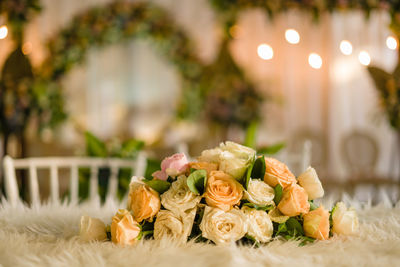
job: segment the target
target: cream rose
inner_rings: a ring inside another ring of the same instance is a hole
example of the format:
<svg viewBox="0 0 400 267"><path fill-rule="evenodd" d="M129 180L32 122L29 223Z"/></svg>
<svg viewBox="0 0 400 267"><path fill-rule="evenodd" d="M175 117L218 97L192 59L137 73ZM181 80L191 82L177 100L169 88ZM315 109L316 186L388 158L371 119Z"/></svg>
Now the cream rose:
<svg viewBox="0 0 400 267"><path fill-rule="evenodd" d="M308 200L312 200L323 197L324 193L324 190L316 172L314 168L310 167L308 167L308 169L298 177L298 182L306 191L308 195Z"/></svg>
<svg viewBox="0 0 400 267"><path fill-rule="evenodd" d="M243 207L242 210L247 218L247 228L248 234L259 242L267 242L271 239L273 232L273 225L271 220L268 214L264 211L260 210L252 209L248 207Z"/></svg>
<svg viewBox="0 0 400 267"><path fill-rule="evenodd" d="M220 155L222 152L223 151L219 148L213 148L215 149L210 149L202 151L201 156L198 157L198 161L201 162L219 163L220 159Z"/></svg>
<svg viewBox="0 0 400 267"><path fill-rule="evenodd" d="M116 215L112 219L111 227L111 231L112 243L119 244L123 246L128 245L133 245L138 239L141 229L139 223L133 219L132 215L127 210L123 209L119 209Z"/></svg>
<svg viewBox="0 0 400 267"><path fill-rule="evenodd" d="M222 143L221 142L220 147L223 151L228 151L233 154L237 158L243 159L247 161L248 162L254 160L256 153L256 151L255 150L245 146L229 141L224 142L226 143Z"/></svg>
<svg viewBox="0 0 400 267"><path fill-rule="evenodd" d="M210 206L219 208L224 211L230 210L234 205L238 204L242 197L243 193L243 188L234 178L227 174L221 171L212 171L210 175L207 180L207 183L205 195L206 203Z"/></svg>
<svg viewBox="0 0 400 267"><path fill-rule="evenodd" d="M237 158L236 159L235 155L228 151L224 151L220 154L220 158L219 169L220 170L230 175L235 179L239 179L243 177L246 171L249 166L249 161L245 159Z"/></svg>
<svg viewBox="0 0 400 267"><path fill-rule="evenodd" d="M311 211L303 216L303 228L306 236L321 240L325 240L329 238L329 231L330 227L329 218L329 212L324 209L322 205L319 208L312 211Z"/></svg>
<svg viewBox="0 0 400 267"><path fill-rule="evenodd" d="M260 180L254 179L250 179L248 187L246 191L244 191L244 198L257 205L261 205L263 206L270 205L274 205L273 198L274 200L274 189L264 182Z"/></svg>
<svg viewBox="0 0 400 267"><path fill-rule="evenodd" d="M347 209L346 205L342 202L338 202L335 206L332 212L332 220L333 224L332 231L333 232L337 234L352 235L358 233L359 229L359 223L357 215L355 210L351 209Z"/></svg>
<svg viewBox="0 0 400 267"><path fill-rule="evenodd" d="M87 216L82 216L80 220L80 236L81 240L86 241L103 241L107 239L106 228L105 224L101 220Z"/></svg>
<svg viewBox="0 0 400 267"><path fill-rule="evenodd" d="M190 235L196 213L196 207L184 213L180 216L170 211L166 210L161 210L158 214L155 221L154 228L154 238L157 240L167 237L168 238L178 240L182 243L186 242L189 235Z"/></svg>
<svg viewBox="0 0 400 267"><path fill-rule="evenodd" d="M130 186L130 190L128 200L128 209L132 211L135 219L140 222L146 219L151 219L157 214L160 209L161 205L159 195L157 192L145 184L137 177L133 177Z"/></svg>
<svg viewBox="0 0 400 267"><path fill-rule="evenodd" d="M200 228L202 232L202 236L212 241L218 245L222 245L231 243L236 241L240 239L245 235L247 231L247 227L246 216L240 210L234 209L228 212L225 212L219 209L206 206L202 220L200 224Z"/></svg>
<svg viewBox="0 0 400 267"><path fill-rule="evenodd" d="M183 175L178 177L177 181L173 182L170 188L166 192L161 195L161 202L164 208L168 209L178 215L184 214L186 210L192 209L197 206L201 199L201 196L198 196L192 192L190 190L187 185L187 177Z"/></svg>
<svg viewBox="0 0 400 267"><path fill-rule="evenodd" d="M266 172L264 177L264 181L269 185L272 187L277 187L275 186L279 184L284 188L285 188L293 184L297 183L295 176L291 173L288 167L283 163L273 158L265 158L266 168Z"/></svg>
<svg viewBox="0 0 400 267"><path fill-rule="evenodd" d="M282 199L278 205L278 209L285 215L290 216L290 217L308 213L310 208L310 205L308 201L308 196L305 190L297 184L294 184L284 189Z"/></svg>

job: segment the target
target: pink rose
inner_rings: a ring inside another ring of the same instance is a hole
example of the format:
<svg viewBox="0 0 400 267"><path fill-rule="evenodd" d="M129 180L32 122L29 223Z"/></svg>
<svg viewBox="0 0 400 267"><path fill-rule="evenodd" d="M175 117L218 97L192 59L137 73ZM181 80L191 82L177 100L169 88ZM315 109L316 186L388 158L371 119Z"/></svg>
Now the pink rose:
<svg viewBox="0 0 400 267"><path fill-rule="evenodd" d="M188 161L184 153L178 153L164 159L161 164L161 171L157 171L152 174L153 177L158 179L161 180L167 180L168 176L175 177L186 172L187 171L189 166Z"/></svg>

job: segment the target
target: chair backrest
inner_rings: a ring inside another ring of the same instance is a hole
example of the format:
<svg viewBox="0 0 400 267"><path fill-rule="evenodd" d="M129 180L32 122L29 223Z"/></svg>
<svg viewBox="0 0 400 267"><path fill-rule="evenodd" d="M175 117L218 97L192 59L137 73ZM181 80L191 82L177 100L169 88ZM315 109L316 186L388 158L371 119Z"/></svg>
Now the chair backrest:
<svg viewBox="0 0 400 267"><path fill-rule="evenodd" d="M379 148L375 138L366 131L356 130L351 132L347 135L342 138L341 148L343 156L344 162L350 172L351 178L367 178L367 176L374 176L375 169L377 164L379 153Z"/></svg>
<svg viewBox="0 0 400 267"><path fill-rule="evenodd" d="M78 202L79 176L78 172L79 168L90 168L89 193L89 200L99 200L98 189L98 173L100 168L109 167L111 172L108 184L107 193L107 199L112 199L116 198L118 183L118 173L121 168L129 168L133 170L133 174L137 176L143 176L145 172L147 163L146 157L144 152L140 152L135 160L131 160L116 158L100 158L78 157L46 157L15 159L9 156L5 156L3 160L5 183L5 190L8 201L13 204L19 202L19 194L18 185L16 177L16 170L21 169L28 170L30 200L33 205L40 204L39 186L37 173L38 169L46 169L50 170L50 201L57 202L60 200L59 195L59 180L58 169L70 169L70 175L69 192L71 202Z"/></svg>

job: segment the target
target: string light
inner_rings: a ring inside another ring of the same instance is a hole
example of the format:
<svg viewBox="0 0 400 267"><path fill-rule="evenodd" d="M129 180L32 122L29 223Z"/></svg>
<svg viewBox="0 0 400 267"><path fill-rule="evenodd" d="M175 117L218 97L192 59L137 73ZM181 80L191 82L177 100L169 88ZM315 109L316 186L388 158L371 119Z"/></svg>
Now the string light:
<svg viewBox="0 0 400 267"><path fill-rule="evenodd" d="M260 44L257 49L258 56L262 59L267 60L269 60L273 58L274 53L272 47L270 45L263 43L265 44Z"/></svg>
<svg viewBox="0 0 400 267"><path fill-rule="evenodd" d="M298 44L300 41L300 37L299 33L295 30L293 29L287 29L285 32L285 37L288 43L289 42L291 44Z"/></svg>
<svg viewBox="0 0 400 267"><path fill-rule="evenodd" d="M352 44L348 41L346 40L342 40L340 44L340 48L341 52L345 55L351 55L353 50Z"/></svg>
<svg viewBox="0 0 400 267"><path fill-rule="evenodd" d="M311 53L308 58L309 65L313 68L316 69L320 69L322 66L322 59L319 55L315 53Z"/></svg>
<svg viewBox="0 0 400 267"><path fill-rule="evenodd" d="M358 58L361 64L367 66L370 64L371 60L369 53L366 51L364 50L360 52Z"/></svg>
<svg viewBox="0 0 400 267"><path fill-rule="evenodd" d="M387 36L386 43L387 47L392 50L396 50L398 45L396 38L392 37L394 36L389 36L388 38Z"/></svg>
<svg viewBox="0 0 400 267"><path fill-rule="evenodd" d="M0 27L0 39L5 39L7 37L8 33L8 29L6 25L4 25Z"/></svg>

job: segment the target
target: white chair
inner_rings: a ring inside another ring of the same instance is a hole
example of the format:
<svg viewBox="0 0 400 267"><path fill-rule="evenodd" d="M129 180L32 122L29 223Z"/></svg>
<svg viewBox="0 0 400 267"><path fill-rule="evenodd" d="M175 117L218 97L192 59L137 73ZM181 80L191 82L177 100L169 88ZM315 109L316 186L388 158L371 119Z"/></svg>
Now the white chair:
<svg viewBox="0 0 400 267"><path fill-rule="evenodd" d="M89 200L99 200L98 189L98 174L99 168L109 167L111 171L110 179L108 184L107 195L107 200L116 198L118 183L118 173L121 168L131 168L135 176L143 176L145 172L147 163L145 152L140 152L136 160L131 160L115 158L100 158L78 157L48 157L34 158L14 159L9 156L5 156L3 160L5 183L5 191L8 202L15 204L20 201L18 186L16 178L16 170L21 169L27 169L29 172L29 186L30 200L32 205L40 204L39 186L37 173L38 169L50 169L50 200L53 202L59 202L59 182L58 169L70 169L70 176L69 191L71 203L77 203L79 199L78 194L78 168L90 168L89 195Z"/></svg>

